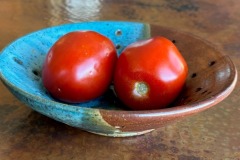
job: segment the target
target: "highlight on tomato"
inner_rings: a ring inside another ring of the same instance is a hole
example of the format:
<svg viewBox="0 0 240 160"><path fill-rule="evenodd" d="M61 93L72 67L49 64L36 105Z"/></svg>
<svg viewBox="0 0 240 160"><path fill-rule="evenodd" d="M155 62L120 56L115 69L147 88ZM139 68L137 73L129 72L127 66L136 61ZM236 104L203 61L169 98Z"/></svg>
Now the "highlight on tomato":
<svg viewBox="0 0 240 160"><path fill-rule="evenodd" d="M183 57L180 53L175 45L169 40L163 37L156 37L136 42L130 45L124 49L119 58L116 65L116 69L114 75L114 89L119 99L127 106L135 110L159 109L166 107L176 99L183 87L188 73L188 67L186 62Z"/></svg>
<svg viewBox="0 0 240 160"><path fill-rule="evenodd" d="M94 31L74 31L64 35L52 46L47 55L45 61L43 65L42 74L43 85L49 92L53 97L62 101L70 103L75 103L84 102L98 97L102 95L108 88L111 83L116 61L117 61L117 55L115 47L111 40L103 35Z"/></svg>

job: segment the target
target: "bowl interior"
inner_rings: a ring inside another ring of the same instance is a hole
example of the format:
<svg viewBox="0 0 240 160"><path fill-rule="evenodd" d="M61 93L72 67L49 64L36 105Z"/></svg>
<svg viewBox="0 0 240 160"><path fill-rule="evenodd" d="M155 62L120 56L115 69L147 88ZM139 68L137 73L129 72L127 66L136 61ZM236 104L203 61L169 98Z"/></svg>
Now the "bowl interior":
<svg viewBox="0 0 240 160"><path fill-rule="evenodd" d="M86 23L68 24L54 27L41 30L27 35L15 41L10 45L3 50L1 56L0 69L1 67L1 75L3 82L7 83L7 86L11 85L11 88L19 89L22 91L42 99L53 101L58 101L51 97L42 85L41 74L42 65L44 61L46 55L51 46L62 36L67 33L72 31L83 30L93 30L98 32L110 38L114 43L117 49L118 54L128 45L138 40L143 39L149 36L149 25L141 23L121 22L84 22ZM94 100L84 103L74 104L75 106L79 106L89 108L117 109L116 105L112 105L115 103L114 96L110 89L105 95L98 98Z"/></svg>
<svg viewBox="0 0 240 160"><path fill-rule="evenodd" d="M68 24L38 31L25 36L15 41L2 51L0 64L1 72L1 77L4 83L9 87L9 84L17 90L45 100L54 102L58 101L51 97L43 87L41 79L41 68L46 55L49 49L59 37L69 32L77 30L94 30L110 38L118 49L118 54L129 44L138 40L146 38L150 36L164 36L173 41L176 45L186 60L189 67L189 74L185 86L177 100L171 105L168 107L170 108L174 106L193 105L202 102L207 102L209 98L218 96L218 95L226 90L233 82L236 76L235 68L228 56L224 55L207 43L193 36L158 26L139 23L121 22L89 22L85 23ZM129 110L123 106L115 96L110 88L109 91L103 96L91 101L84 103L75 104L73 105L88 108L97 108L111 110Z"/></svg>

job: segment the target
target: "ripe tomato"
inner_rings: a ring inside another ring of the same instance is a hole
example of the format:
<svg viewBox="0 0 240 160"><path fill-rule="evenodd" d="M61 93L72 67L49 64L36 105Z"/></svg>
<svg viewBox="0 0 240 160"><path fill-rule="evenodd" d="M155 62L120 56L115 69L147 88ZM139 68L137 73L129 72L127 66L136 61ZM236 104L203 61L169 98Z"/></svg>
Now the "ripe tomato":
<svg viewBox="0 0 240 160"><path fill-rule="evenodd" d="M180 53L175 45L169 40L163 37L156 37L150 39L137 42L134 43L124 49L119 58L116 67L114 78L114 88L117 95L122 102L129 107L133 109L139 110L146 109L159 109L167 106L177 97L181 90L185 82L187 75L188 71L188 67L184 59Z"/></svg>
<svg viewBox="0 0 240 160"><path fill-rule="evenodd" d="M52 47L49 51L46 58L43 66L42 75L43 84L52 96L59 100L71 103L75 103L87 101L95 98L101 95L105 92L112 80L113 73L115 64L117 59L117 55L115 47L111 40L104 36L96 32L92 31L74 31L76 32L71 32L61 37Z"/></svg>

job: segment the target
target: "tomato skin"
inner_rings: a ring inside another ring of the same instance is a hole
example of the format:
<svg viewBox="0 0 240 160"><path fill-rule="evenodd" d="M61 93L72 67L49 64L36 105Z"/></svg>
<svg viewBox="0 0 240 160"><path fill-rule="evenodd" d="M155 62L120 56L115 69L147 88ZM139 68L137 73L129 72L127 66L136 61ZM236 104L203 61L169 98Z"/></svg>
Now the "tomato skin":
<svg viewBox="0 0 240 160"><path fill-rule="evenodd" d="M44 87L46 88L53 97L62 101L72 103L77 103L87 101L98 97L102 95L107 89L112 80L113 73L116 61L117 61L117 55L115 47L111 40L104 36L96 32L92 31L75 31L67 34L63 36L52 46L47 55L44 64L43 63L42 78Z"/></svg>
<svg viewBox="0 0 240 160"><path fill-rule="evenodd" d="M117 95L122 102L129 107L136 110L157 109L163 108L170 104L177 97L181 90L185 82L187 76L188 70L187 64L175 45L169 40L163 37L155 37L153 38L133 43L124 49L119 58L116 67L114 77L114 88Z"/></svg>

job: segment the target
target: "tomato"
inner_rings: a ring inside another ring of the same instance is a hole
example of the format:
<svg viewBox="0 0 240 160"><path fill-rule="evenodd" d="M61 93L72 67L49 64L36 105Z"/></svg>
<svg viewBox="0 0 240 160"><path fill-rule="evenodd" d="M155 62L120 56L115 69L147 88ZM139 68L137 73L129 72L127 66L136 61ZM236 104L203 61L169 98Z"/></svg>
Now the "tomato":
<svg viewBox="0 0 240 160"><path fill-rule="evenodd" d="M62 101L72 103L77 103L87 101L96 98L100 96L106 91L112 80L113 73L115 64L117 60L117 55L115 47L111 40L104 36L96 32L92 31L75 31L67 34L63 36L52 46L47 55L43 66L42 73L42 78L44 87L46 88L53 97Z"/></svg>
<svg viewBox="0 0 240 160"><path fill-rule="evenodd" d="M116 68L114 76L114 88L116 93L118 97L124 104L133 109L137 110L154 109L158 109L163 108L169 105L179 94L185 82L187 76L188 70L187 64L175 45L169 40L163 37L156 37L145 40L140 41L132 44L125 48L121 54L116 65Z"/></svg>

